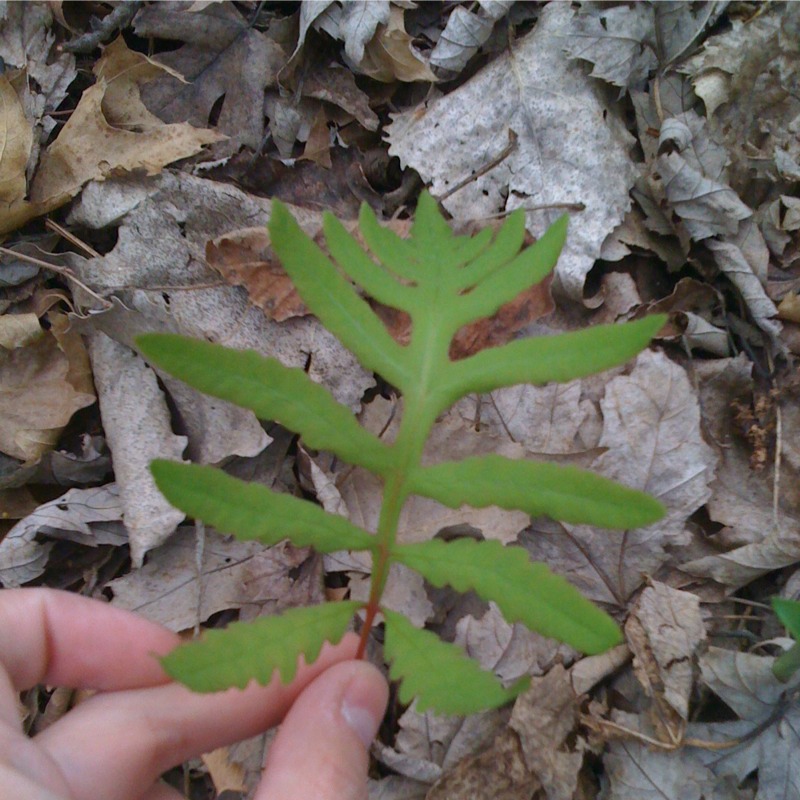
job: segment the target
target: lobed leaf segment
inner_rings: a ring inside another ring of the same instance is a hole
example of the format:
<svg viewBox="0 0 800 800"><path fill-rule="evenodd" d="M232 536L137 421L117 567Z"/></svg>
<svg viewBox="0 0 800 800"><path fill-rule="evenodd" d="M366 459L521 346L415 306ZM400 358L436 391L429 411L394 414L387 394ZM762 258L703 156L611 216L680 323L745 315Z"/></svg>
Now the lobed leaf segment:
<svg viewBox="0 0 800 800"><path fill-rule="evenodd" d="M269 681L276 669L286 682L295 675L299 655L313 661L325 641L339 641L356 611L364 610L360 655L378 613L385 621L385 652L404 702L416 696L419 708L460 715L503 704L524 688L525 680L507 689L455 646L411 625L402 615L380 606L390 566L397 561L419 572L433 585L471 591L496 603L506 617L588 653L598 653L622 641L617 624L543 563L532 563L523 549L488 541L461 540L398 544L398 518L410 494L427 496L450 507L493 505L606 528L647 526L661 517L664 509L655 499L589 472L552 464L490 456L423 466L420 457L436 417L465 394L517 384L572 380L625 362L646 346L665 320L660 316L551 337L519 340L453 362L448 355L451 340L462 326L490 315L552 271L565 239L567 221L562 217L533 245L523 250L524 212L513 212L495 236L487 229L472 237L454 235L429 194L423 192L408 240L381 226L366 204L358 220L369 254L333 215L325 214L324 227L329 256L302 231L284 205L274 200L269 228L273 246L307 307L353 352L366 369L379 373L403 394L403 415L395 441L387 444L360 426L355 417L303 371L257 354L172 335L147 334L136 340L147 360L203 392L247 408L302 435L307 447L328 451L381 477L384 488L377 531L366 531L308 501L235 479L212 467L157 461L151 467L158 487L173 505L223 532L273 545L284 539L325 552L343 549L370 551L374 565L369 599L365 605L350 601L302 609L213 632L176 650L162 661L168 673L198 692ZM412 322L410 343L401 346L390 335L356 286L375 301L408 312Z"/></svg>
<svg viewBox="0 0 800 800"><path fill-rule="evenodd" d="M776 615L789 632L795 643L785 652L777 657L773 665L773 673L778 680L784 683L790 681L800 668L800 601L776 597L771 600Z"/></svg>

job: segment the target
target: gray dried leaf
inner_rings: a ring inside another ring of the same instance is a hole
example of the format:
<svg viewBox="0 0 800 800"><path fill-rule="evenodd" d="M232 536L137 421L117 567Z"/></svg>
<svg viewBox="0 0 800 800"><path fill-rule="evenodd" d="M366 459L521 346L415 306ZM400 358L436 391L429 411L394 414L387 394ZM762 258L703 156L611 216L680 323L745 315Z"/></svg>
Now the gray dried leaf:
<svg viewBox="0 0 800 800"><path fill-rule="evenodd" d="M738 289L744 302L757 325L775 340L782 328L781 323L774 319L777 314L777 308L769 297L747 258L738 237L724 237L720 239L708 239L705 244L711 251L718 267ZM750 229L756 233L763 243L763 239L756 225L751 225ZM762 252L768 257L765 243Z"/></svg>
<svg viewBox="0 0 800 800"><path fill-rule="evenodd" d="M527 213L528 229L537 236L563 213L564 204L577 203L586 206L573 223L556 269L556 283L568 296L582 301L584 280L598 257L605 237L621 221L630 205L629 191L635 179L635 169L629 155L631 139L614 110L602 103L595 83L576 62L565 55L562 48L572 12L566 3L546 4L534 30L456 90L429 103L423 115L416 109L395 115L389 129L390 153L419 172L437 197L468 181L442 203L458 219L478 219L518 207L547 206ZM495 164L509 142L509 130L518 137L510 152ZM476 120L470 109L479 109L480 125ZM486 167L488 171L469 180Z"/></svg>
<svg viewBox="0 0 800 800"><path fill-rule="evenodd" d="M663 520L648 527L626 531L602 531L586 526L573 526L539 518L522 534L521 541L535 560L547 562L554 571L565 576L586 595L597 602L624 605L627 599L642 583L644 574L653 574L668 558L665 546L686 543L685 522L710 496L708 485L713 478L717 457L702 438L697 398L684 370L661 353L643 351L630 375L620 375L609 382L601 405L605 422L599 446L609 448L592 463L592 469L622 483L645 491L659 498L667 506L667 515Z"/></svg>
<svg viewBox="0 0 800 800"><path fill-rule="evenodd" d="M489 37L493 31L494 20L473 13L462 6L455 6L451 12L445 28L430 55L430 65L456 73L461 72L469 60Z"/></svg>
<svg viewBox="0 0 800 800"><path fill-rule="evenodd" d="M713 774L685 749L669 752L652 748L645 743L632 738L611 740L603 759L607 783L606 800L708 800L717 782ZM651 733L640 718L633 714L615 711L612 720L627 729L647 734Z"/></svg>
<svg viewBox="0 0 800 800"><path fill-rule="evenodd" d="M327 386L338 400L354 410L360 408L361 396L374 380L332 334L311 317L278 324L267 319L261 310L250 305L241 288L217 285L220 277L206 265L205 250L208 241L237 229L266 224L269 218L270 201L249 195L231 186L191 176L164 172L154 180L117 182L113 179L85 188L75 218L87 224L104 219L101 211L107 195L118 203L117 212L127 210L115 249L100 259L75 259L70 263L81 279L100 292L113 289L120 300L109 313L92 316L92 327L131 347L135 336L150 331L177 332L278 358L287 365L305 367L310 357L309 376ZM299 208L293 210L298 221L310 232L320 224L320 214ZM129 190L137 199L132 208L125 206L121 199ZM147 288L153 286L175 286L174 292ZM138 287L122 292L119 287Z"/></svg>
<svg viewBox="0 0 800 800"><path fill-rule="evenodd" d="M755 800L789 800L800 793L800 761L795 757L800 744L800 709L794 699L800 680L800 673L795 674L788 685L779 682L772 673L773 658L715 648L711 648L700 660L703 680L741 719L732 722L697 724L689 726L688 735L712 741L741 740L740 746L716 751L697 748L692 753L720 778L735 778L738 783L757 768L758 772L758 789Z"/></svg>
<svg viewBox="0 0 800 800"><path fill-rule="evenodd" d="M550 384L543 386L521 385L498 390L487 396L468 396L457 403L455 409L467 426L476 427L500 439L506 439L521 444L531 453L550 454L565 454L578 452L594 446L597 442L587 442L581 435L583 429L590 425L597 412L592 403L582 397L581 380L561 384Z"/></svg>
<svg viewBox="0 0 800 800"><path fill-rule="evenodd" d="M143 87L142 96L147 106L165 122L187 121L196 127L207 127L213 106L224 96L224 101L215 129L229 136L232 140L221 144L229 155L244 144L255 150L261 146L264 127L263 99L265 89L276 85L277 74L286 61L285 52L263 32L247 26L247 21L232 5L213 4L194 14L186 14L167 5L147 6L140 10L134 21L134 28L139 36L168 38L186 42L180 49L158 54L158 61L186 78L184 83L171 76L160 77Z"/></svg>
<svg viewBox="0 0 800 800"><path fill-rule="evenodd" d="M571 648L529 630L520 624L508 624L495 604L490 602L488 610L479 620L469 614L457 622L455 643L462 647L468 655L478 661L483 669L490 671L509 684L524 675L540 675L545 673L558 661L565 663L574 659L577 654Z"/></svg>
<svg viewBox="0 0 800 800"><path fill-rule="evenodd" d="M690 165L681 154L674 152L659 156L656 163L666 196L676 214L680 216L691 238L697 241L716 235L725 234L733 235L737 233L739 220L752 216L752 212L729 186L706 177L696 168Z"/></svg>
<svg viewBox="0 0 800 800"><path fill-rule="evenodd" d="M474 755L487 746L505 725L509 712L495 709L464 717L444 716L428 711L421 715L412 703L399 720L399 728L393 749L379 744L378 751L381 761L406 777L429 784L438 780L440 776L456 767L461 760Z"/></svg>
<svg viewBox="0 0 800 800"><path fill-rule="evenodd" d="M72 489L59 497L38 507L35 511L17 523L0 542L0 583L7 588L18 587L35 579L44 572L52 542L41 543L36 539L40 535L72 540L88 546L108 543L123 544L127 542L127 537L119 524L123 511L116 484L109 484L104 486L88 489Z"/></svg>
<svg viewBox="0 0 800 800"><path fill-rule="evenodd" d="M89 337L89 348L105 434L109 446L124 513L124 521L130 537L131 555L134 566L141 566L146 552L164 542L174 531L185 515L171 506L157 489L149 470L149 463L157 457L181 461L187 442L186 437L173 435L167 404L154 374L134 352L98 331Z"/></svg>
<svg viewBox="0 0 800 800"><path fill-rule="evenodd" d="M635 656L634 665L635 672L647 695L655 700L657 705L664 703L684 721L688 720L689 703L694 681L693 661L698 647L707 637L697 595L675 589L653 580L649 586L643 590L625 625L626 637Z"/></svg>
<svg viewBox="0 0 800 800"><path fill-rule="evenodd" d="M579 14L573 17L569 30L565 36L565 50L573 58L590 62L593 66L591 75L624 89L643 88L650 72L657 66L657 58L652 46L655 39L655 22L652 4L638 2L634 7L591 5L584 6Z"/></svg>
<svg viewBox="0 0 800 800"><path fill-rule="evenodd" d="M374 35L378 25L385 25L389 22L390 12L390 5L389 0L351 0L351 2L343 3L341 16L339 22L338 38L344 41L346 55L354 64L359 64L363 58L365 46Z"/></svg>

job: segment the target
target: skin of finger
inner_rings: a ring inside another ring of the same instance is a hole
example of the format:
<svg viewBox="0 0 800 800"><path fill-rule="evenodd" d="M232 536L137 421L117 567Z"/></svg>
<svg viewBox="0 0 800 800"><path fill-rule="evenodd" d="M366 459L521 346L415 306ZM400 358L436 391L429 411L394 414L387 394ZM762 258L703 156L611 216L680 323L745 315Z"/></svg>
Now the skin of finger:
<svg viewBox="0 0 800 800"><path fill-rule="evenodd" d="M136 800L185 800L185 796L172 787L162 781L160 781Z"/></svg>
<svg viewBox="0 0 800 800"><path fill-rule="evenodd" d="M69 800L66 796L54 793L43 787L33 780L4 763L0 762L0 797L9 799L16 798L27 800Z"/></svg>
<svg viewBox="0 0 800 800"><path fill-rule="evenodd" d="M291 685L284 685L276 677L266 688L252 685L243 691L235 690L211 694L196 694L177 684L95 695L37 736L35 740L58 765L76 800L130 800L147 791L166 770L191 758L260 733L278 724L301 691L327 668L338 662L354 658L358 639L349 633L338 646L325 645L318 659L311 665L302 665Z"/></svg>
<svg viewBox="0 0 800 800"><path fill-rule="evenodd" d="M377 724L384 714L388 698L388 686L379 671L367 662L352 662L336 665L321 675L302 693L287 715L269 750L264 776L254 800L367 800L368 747L343 714L343 700L346 695L350 700L350 719L353 720L352 703L355 696L357 715L367 713ZM375 736L372 729L366 736Z"/></svg>
<svg viewBox="0 0 800 800"><path fill-rule="evenodd" d="M47 589L4 589L0 594L0 660L17 691L42 683L53 685L104 690L128 689L162 684L169 681L154 655L164 655L179 643L179 638L173 633L132 613L69 592Z"/></svg>

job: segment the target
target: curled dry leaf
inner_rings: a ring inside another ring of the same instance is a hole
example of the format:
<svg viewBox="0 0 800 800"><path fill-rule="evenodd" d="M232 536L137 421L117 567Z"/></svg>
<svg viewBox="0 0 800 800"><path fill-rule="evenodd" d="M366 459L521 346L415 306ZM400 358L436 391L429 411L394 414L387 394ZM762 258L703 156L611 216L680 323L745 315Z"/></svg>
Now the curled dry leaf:
<svg viewBox="0 0 800 800"><path fill-rule="evenodd" d="M124 520L130 536L131 556L134 566L141 566L145 552L163 543L174 531L185 515L169 504L157 489L149 470L149 464L154 458L165 457L180 461L187 442L186 437L173 435L165 398L157 383L156 376L134 352L101 333L95 332L90 337L90 352L98 394L103 425L112 455L114 469L124 510Z"/></svg>
<svg viewBox="0 0 800 800"><path fill-rule="evenodd" d="M89 388L74 376L71 358L52 333L46 333L29 345L10 350L0 349L0 451L30 464L39 460L45 452L53 448L67 422L77 410L92 404L96 398ZM75 358L80 356L76 348Z"/></svg>
<svg viewBox="0 0 800 800"><path fill-rule="evenodd" d="M206 257L210 266L217 270L229 284L246 288L251 302L264 311L268 318L280 322L295 316L304 316L309 313L271 248L269 233L266 226L235 231L212 240L206 245Z"/></svg>
<svg viewBox="0 0 800 800"><path fill-rule="evenodd" d="M122 508L116 484L108 484L104 486L87 489L72 489L54 500L41 505L12 528L0 543L0 583L6 587L17 587L36 579L44 572L53 542L39 542L39 535L46 534L55 538L65 538L89 546L107 543L123 544L126 540L121 531L116 530L122 515Z"/></svg>
<svg viewBox="0 0 800 800"><path fill-rule="evenodd" d="M26 162L30 148L25 130L30 129L13 88L4 76L0 82L0 90L5 100L0 118L0 130L13 131L13 147L8 164L0 159L0 180L6 183L10 207L0 222L0 233L10 232L32 218L59 206L78 193L83 185L91 180L102 180L117 170L128 171L142 169L148 174L156 174L167 164L199 152L203 146L224 138L213 131L198 129L186 124L165 125L145 108L139 96L139 86L164 71L143 55L130 51L121 38L107 48L94 68L99 81L84 92L77 106L55 140L43 154L30 191L30 200L25 199L25 185L20 180L19 166L24 149Z"/></svg>
<svg viewBox="0 0 800 800"><path fill-rule="evenodd" d="M653 724L660 739L667 742L679 740L688 719L690 698L694 679L693 661L697 649L706 636L705 628L700 611L699 598L693 594L677 590L654 580L641 594L626 623L625 630L627 641L634 654L634 670L647 695L654 701Z"/></svg>

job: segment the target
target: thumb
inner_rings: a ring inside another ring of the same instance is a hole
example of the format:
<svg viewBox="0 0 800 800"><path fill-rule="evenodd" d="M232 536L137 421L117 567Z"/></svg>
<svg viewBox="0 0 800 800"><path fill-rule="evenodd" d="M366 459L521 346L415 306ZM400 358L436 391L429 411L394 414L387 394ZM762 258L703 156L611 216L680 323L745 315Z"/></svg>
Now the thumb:
<svg viewBox="0 0 800 800"><path fill-rule="evenodd" d="M381 722L388 699L388 685L376 667L362 661L349 661L333 665L306 687L290 709L269 749L264 774L254 800L367 800L368 750Z"/></svg>

